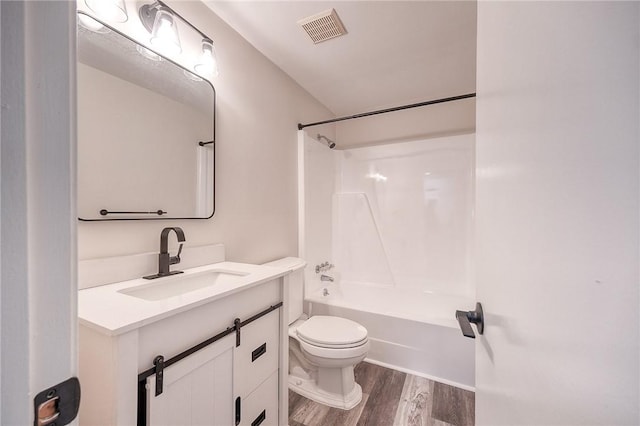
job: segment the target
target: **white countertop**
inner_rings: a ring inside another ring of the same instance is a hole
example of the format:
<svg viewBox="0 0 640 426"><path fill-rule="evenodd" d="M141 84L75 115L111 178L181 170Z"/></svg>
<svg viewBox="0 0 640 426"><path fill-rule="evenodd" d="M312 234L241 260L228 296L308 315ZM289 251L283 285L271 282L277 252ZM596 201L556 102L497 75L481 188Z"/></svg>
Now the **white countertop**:
<svg viewBox="0 0 640 426"><path fill-rule="evenodd" d="M228 262L227 261L184 270L183 274L151 280L141 278L85 289L79 291L78 316L81 324L108 335L118 335L171 316L225 297L283 276L289 273L293 268ZM221 283L160 300L146 300L119 292L165 280L182 279L214 269L231 270L246 273L248 275L238 277L231 283Z"/></svg>

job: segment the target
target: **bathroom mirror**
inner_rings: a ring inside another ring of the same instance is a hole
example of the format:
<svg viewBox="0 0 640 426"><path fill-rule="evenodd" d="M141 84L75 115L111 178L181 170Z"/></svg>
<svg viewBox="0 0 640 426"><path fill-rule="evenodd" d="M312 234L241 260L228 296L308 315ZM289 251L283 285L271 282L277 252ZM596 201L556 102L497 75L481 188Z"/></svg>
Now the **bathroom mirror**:
<svg viewBox="0 0 640 426"><path fill-rule="evenodd" d="M78 121L78 213L80 220L200 219L209 218L214 214L215 121L215 89L209 81L199 78L183 67L151 51L110 27L79 12L77 81Z"/></svg>

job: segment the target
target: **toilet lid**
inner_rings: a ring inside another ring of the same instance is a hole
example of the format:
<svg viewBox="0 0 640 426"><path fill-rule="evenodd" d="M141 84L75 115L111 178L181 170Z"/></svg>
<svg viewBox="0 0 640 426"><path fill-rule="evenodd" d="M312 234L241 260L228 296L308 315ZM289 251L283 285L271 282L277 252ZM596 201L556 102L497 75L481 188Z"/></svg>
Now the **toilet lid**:
<svg viewBox="0 0 640 426"><path fill-rule="evenodd" d="M329 316L313 316L297 328L298 337L312 344L320 345L324 346L349 345L361 342L367 338L367 331L365 327L353 321L344 318Z"/></svg>

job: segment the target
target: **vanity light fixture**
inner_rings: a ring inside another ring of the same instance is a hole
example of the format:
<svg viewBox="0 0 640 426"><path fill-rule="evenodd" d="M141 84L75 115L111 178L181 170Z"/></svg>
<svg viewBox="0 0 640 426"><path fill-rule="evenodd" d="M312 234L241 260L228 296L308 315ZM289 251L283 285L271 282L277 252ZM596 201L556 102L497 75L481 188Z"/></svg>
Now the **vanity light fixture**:
<svg viewBox="0 0 640 426"><path fill-rule="evenodd" d="M217 60L212 40L206 38L202 40L202 52L199 63L195 65L194 69L198 74L206 76L216 76L220 73L218 71Z"/></svg>
<svg viewBox="0 0 640 426"><path fill-rule="evenodd" d="M158 49L159 53L165 53L169 55L175 55L181 53L182 50L178 33L177 20L181 21L186 25L199 34L202 38L202 53L197 63L193 68L196 73L205 78L218 75L218 66L212 39L205 34L184 18L160 0L151 3L142 5L139 9L139 16L143 25L151 35L151 44Z"/></svg>
<svg viewBox="0 0 640 426"><path fill-rule="evenodd" d="M150 43L159 50L170 55L175 55L181 53L182 49L175 20L174 17L168 8L162 7L156 8L154 23L152 29Z"/></svg>
<svg viewBox="0 0 640 426"><path fill-rule="evenodd" d="M108 21L124 23L128 20L128 16L124 0L85 0L86 5L101 18Z"/></svg>

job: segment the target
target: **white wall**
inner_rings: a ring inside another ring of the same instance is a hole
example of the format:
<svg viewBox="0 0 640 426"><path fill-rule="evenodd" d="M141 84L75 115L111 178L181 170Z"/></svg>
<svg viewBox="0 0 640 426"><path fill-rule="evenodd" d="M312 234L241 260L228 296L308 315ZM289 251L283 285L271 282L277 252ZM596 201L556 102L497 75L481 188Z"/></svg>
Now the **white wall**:
<svg viewBox="0 0 640 426"><path fill-rule="evenodd" d="M639 425L639 331L639 230L640 2L478 2L477 198L477 299L483 303L486 317L485 333L476 343L476 421L478 425L554 424L559 425Z"/></svg>
<svg viewBox="0 0 640 426"><path fill-rule="evenodd" d="M179 226L184 229L188 246L222 242L226 245L228 259L236 261L261 262L297 253L297 226L296 163L297 123L331 118L331 113L314 99L291 79L250 45L202 3L197 1L174 1L169 4L197 27L213 38L220 66L220 76L212 81L217 91L216 144L216 212L211 220L79 223L79 258L83 259L133 253L158 251L160 230L166 226ZM333 132L329 129L318 129L332 138Z"/></svg>

